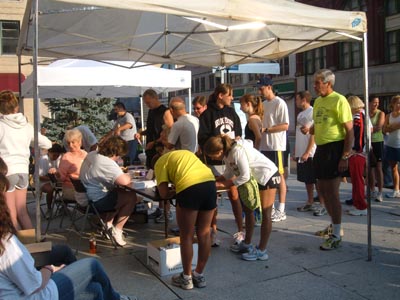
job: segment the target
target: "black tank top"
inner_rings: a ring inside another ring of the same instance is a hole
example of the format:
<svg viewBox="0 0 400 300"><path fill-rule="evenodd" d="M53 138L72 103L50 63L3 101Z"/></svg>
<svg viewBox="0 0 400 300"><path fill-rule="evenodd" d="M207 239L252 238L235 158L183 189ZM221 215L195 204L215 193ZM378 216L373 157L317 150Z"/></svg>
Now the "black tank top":
<svg viewBox="0 0 400 300"><path fill-rule="evenodd" d="M248 139L253 141L254 144L255 142L255 136L254 132L250 129L248 123L247 123L245 127L245 139Z"/></svg>

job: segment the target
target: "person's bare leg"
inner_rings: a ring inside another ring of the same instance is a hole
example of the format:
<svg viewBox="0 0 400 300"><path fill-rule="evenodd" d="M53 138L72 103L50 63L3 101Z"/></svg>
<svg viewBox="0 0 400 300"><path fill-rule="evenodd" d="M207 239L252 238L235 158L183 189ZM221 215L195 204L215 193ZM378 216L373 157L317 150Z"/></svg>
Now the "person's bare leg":
<svg viewBox="0 0 400 300"><path fill-rule="evenodd" d="M339 196L339 187L342 178L338 177L333 179L319 179L318 182L319 190L322 196L325 201L325 206L332 220L332 224L341 224L341 220L342 210L340 201Z"/></svg>
<svg viewBox="0 0 400 300"><path fill-rule="evenodd" d="M238 193L237 188L236 186L232 186L228 192L228 196L230 200L236 224L237 224L238 232L243 231L242 209L242 205L241 205Z"/></svg>
<svg viewBox="0 0 400 300"><path fill-rule="evenodd" d="M382 163L380 160L378 163L377 161L377 165L375 169L376 176L376 180L379 192L382 193L384 181L383 178L384 178L383 174Z"/></svg>
<svg viewBox="0 0 400 300"><path fill-rule="evenodd" d="M16 230L20 229L18 222L17 216L16 203L16 190L12 191L14 192L6 192L4 193L6 202L9 210L11 220Z"/></svg>
<svg viewBox="0 0 400 300"><path fill-rule="evenodd" d="M177 205L176 210L176 218L179 229L180 241L180 249L184 275L191 275L192 272L191 267L193 255L193 241L196 221L198 216L199 212L191 209L183 208ZM199 243L199 254L198 259L200 262L200 249L205 250L203 249L204 245L200 245L200 239L204 243L204 239L208 239L208 248L210 248L210 235L209 233L213 211L210 211L210 217L207 230L207 237L198 237ZM196 269L200 270L199 265Z"/></svg>
<svg viewBox="0 0 400 300"><path fill-rule="evenodd" d="M214 214L214 210L208 210L206 211L199 211L197 216L196 229L196 233L198 241L199 250L198 251L198 258L197 265L195 269L196 273L202 274L209 258L211 249L210 228L211 221Z"/></svg>
<svg viewBox="0 0 400 300"><path fill-rule="evenodd" d="M52 209L51 208L53 197L53 192L54 190L51 184L49 183L50 182L46 183L42 186L41 191L44 193L46 193L46 201L48 210Z"/></svg>
<svg viewBox="0 0 400 300"><path fill-rule="evenodd" d="M243 207L245 214L245 220L246 232L245 241L243 241L247 244L250 244L251 242L254 230L255 220L254 211L248 208L244 205Z"/></svg>
<svg viewBox="0 0 400 300"><path fill-rule="evenodd" d="M281 181L279 185L279 203L285 203L286 201L287 188L286 183L285 176L281 174Z"/></svg>
<svg viewBox="0 0 400 300"><path fill-rule="evenodd" d="M314 188L314 184L305 184L306 189L307 193L308 201L307 199L307 204L313 204L314 200L313 201L314 197L314 193L313 195Z"/></svg>
<svg viewBox="0 0 400 300"><path fill-rule="evenodd" d="M21 229L33 229L33 225L32 224L31 219L27 210L26 202L27 200L27 189L16 189L15 192L16 209L17 213L17 218L19 223L21 227Z"/></svg>
<svg viewBox="0 0 400 300"><path fill-rule="evenodd" d="M276 194L276 189L269 189L265 190L260 190L261 203L262 207L262 219L260 239L259 246L258 246L261 251L265 250L267 246L268 242L272 229L272 218L271 214L272 210L272 206L274 202Z"/></svg>
<svg viewBox="0 0 400 300"><path fill-rule="evenodd" d="M118 190L118 196L117 205L115 206L116 212L116 216L115 214L116 221L115 228L116 228L122 231L125 224L128 220L133 211L137 201L136 193L128 191L120 190Z"/></svg>
<svg viewBox="0 0 400 300"><path fill-rule="evenodd" d="M398 171L397 162L393 161L389 161L390 166L392 170L393 184L393 189L394 191L398 191L399 189L399 175Z"/></svg>

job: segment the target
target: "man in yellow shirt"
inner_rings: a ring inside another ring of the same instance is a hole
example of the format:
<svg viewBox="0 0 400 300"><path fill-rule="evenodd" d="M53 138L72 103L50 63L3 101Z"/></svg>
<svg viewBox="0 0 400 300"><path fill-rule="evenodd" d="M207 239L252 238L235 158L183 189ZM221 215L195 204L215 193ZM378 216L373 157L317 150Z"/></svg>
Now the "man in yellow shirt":
<svg viewBox="0 0 400 300"><path fill-rule="evenodd" d="M332 223L324 230L317 232L317 235L329 236L320 247L321 250L331 250L339 247L341 240L341 218L342 210L339 195L339 189L341 178L341 173L348 169L348 160L353 142L354 136L351 109L345 97L333 90L335 79L333 72L327 69L318 70L314 75L314 88L319 97L315 100L313 113L314 124L310 131L315 134L315 141L317 148L313 161L320 194L325 200L325 204L331 219Z"/></svg>

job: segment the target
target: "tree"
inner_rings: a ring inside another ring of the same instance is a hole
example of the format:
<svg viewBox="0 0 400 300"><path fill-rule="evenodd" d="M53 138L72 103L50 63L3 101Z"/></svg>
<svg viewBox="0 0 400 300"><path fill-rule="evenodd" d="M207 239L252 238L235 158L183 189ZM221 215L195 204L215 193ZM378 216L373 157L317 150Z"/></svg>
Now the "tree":
<svg viewBox="0 0 400 300"><path fill-rule="evenodd" d="M112 123L109 119L109 115L112 110L116 99L110 98L75 98L67 99L57 98L55 99L50 99L48 103L48 107L51 114L51 118L45 117L42 126L47 129L46 135L53 141L61 143L66 130L82 124L87 125L93 132L98 139L99 139L112 129Z"/></svg>

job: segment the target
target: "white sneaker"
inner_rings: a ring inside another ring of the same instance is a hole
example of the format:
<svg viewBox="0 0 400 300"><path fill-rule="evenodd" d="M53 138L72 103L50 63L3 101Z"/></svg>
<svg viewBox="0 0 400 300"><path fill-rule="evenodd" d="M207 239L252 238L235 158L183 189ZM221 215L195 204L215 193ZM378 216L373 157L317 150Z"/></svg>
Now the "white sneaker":
<svg viewBox="0 0 400 300"><path fill-rule="evenodd" d="M400 191L398 191L394 190L390 195L388 192L385 196L387 197L385 198L400 198Z"/></svg>
<svg viewBox="0 0 400 300"><path fill-rule="evenodd" d="M243 232L238 232L233 235L234 241L234 242L230 247L231 250L235 252L234 250L231 249L236 249L242 242L243 240L244 242L245 237L245 233Z"/></svg>
<svg viewBox="0 0 400 300"><path fill-rule="evenodd" d="M155 222L158 223L165 223L165 217L163 212L162 215L161 215L155 219ZM174 220L174 217L172 212L170 210L167 214L168 221L170 222Z"/></svg>
<svg viewBox="0 0 400 300"><path fill-rule="evenodd" d="M375 199L376 202L382 202L383 200L383 196L381 192L378 192Z"/></svg>
<svg viewBox="0 0 400 300"><path fill-rule="evenodd" d="M123 231L118 229L114 227L112 231L112 234L116 243L120 246L122 247L126 245L127 244L125 240L124 239L123 235Z"/></svg>
<svg viewBox="0 0 400 300"><path fill-rule="evenodd" d="M137 297L135 296L121 295L120 296L120 300L137 300Z"/></svg>
<svg viewBox="0 0 400 300"><path fill-rule="evenodd" d="M371 191L371 199L375 199L379 193L375 191Z"/></svg>
<svg viewBox="0 0 400 300"><path fill-rule="evenodd" d="M367 214L367 209L361 210L354 208L348 211L349 216L350 215L355 216L366 216Z"/></svg>
<svg viewBox="0 0 400 300"><path fill-rule="evenodd" d="M286 215L285 211L283 211L281 212L278 208L277 210L276 208L275 213L272 217L272 222L278 222L286 220Z"/></svg>
<svg viewBox="0 0 400 300"><path fill-rule="evenodd" d="M221 242L217 237L217 233L212 231L211 232L211 247L219 247L221 243Z"/></svg>

